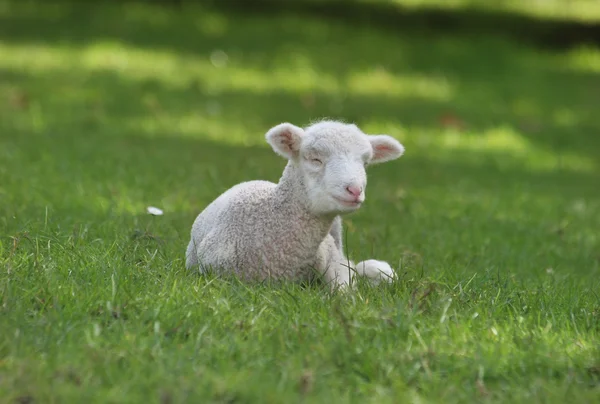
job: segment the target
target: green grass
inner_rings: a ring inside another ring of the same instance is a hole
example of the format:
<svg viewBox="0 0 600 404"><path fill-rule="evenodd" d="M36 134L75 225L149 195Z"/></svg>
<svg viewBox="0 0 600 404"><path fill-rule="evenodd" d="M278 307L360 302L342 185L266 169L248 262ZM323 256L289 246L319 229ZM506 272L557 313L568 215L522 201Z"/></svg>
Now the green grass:
<svg viewBox="0 0 600 404"><path fill-rule="evenodd" d="M544 51L515 43L500 35L467 36L377 29L375 25L347 24L318 16L266 15L187 6L183 10L142 5L75 6L14 1L0 3L0 403L162 402L355 402L359 403L430 402L593 403L600 398L600 50L590 46L557 51ZM350 257L386 259L398 269L399 281L376 288L362 284L351 294L332 294L319 286L258 285L201 277L184 269L184 253L193 219L211 200L234 184L249 179L277 180L285 163L264 143L264 131L283 120L302 125L323 116L352 120L371 133L389 133L406 145L407 153L397 162L370 168L367 204L345 220ZM166 215L157 217L145 214L146 206L162 207Z"/></svg>

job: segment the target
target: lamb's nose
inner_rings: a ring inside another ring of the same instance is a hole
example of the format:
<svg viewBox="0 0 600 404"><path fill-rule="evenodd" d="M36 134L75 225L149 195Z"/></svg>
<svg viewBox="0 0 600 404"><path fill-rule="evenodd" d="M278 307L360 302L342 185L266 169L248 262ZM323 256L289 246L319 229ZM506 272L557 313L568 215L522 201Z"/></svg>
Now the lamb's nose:
<svg viewBox="0 0 600 404"><path fill-rule="evenodd" d="M362 191L362 188L357 186L351 185L352 186L347 186L346 189L350 194L357 198L361 195Z"/></svg>

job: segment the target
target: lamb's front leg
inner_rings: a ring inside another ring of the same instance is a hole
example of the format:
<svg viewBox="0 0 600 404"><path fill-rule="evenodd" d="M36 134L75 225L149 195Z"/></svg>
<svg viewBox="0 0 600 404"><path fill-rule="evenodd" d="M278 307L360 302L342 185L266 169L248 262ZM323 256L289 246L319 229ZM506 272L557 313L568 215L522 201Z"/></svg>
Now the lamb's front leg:
<svg viewBox="0 0 600 404"><path fill-rule="evenodd" d="M336 242L332 236L329 234L321 244L318 250L316 262L316 268L323 276L325 281L334 289L338 287L344 288L350 285L357 275L367 277L372 283L391 282L395 277L395 273L387 262L372 259L355 264L344 256L338 248Z"/></svg>
<svg viewBox="0 0 600 404"><path fill-rule="evenodd" d="M354 264L346 259L338 247L336 241L329 233L318 248L317 255L315 262L315 268L319 273L323 275L325 282L329 284L332 289L338 288L344 288L349 286L354 276Z"/></svg>
<svg viewBox="0 0 600 404"><path fill-rule="evenodd" d="M376 284L382 281L392 281L396 275L388 263L381 261L372 259L361 262L355 265L344 257L343 246L343 238L342 234L343 230L341 216L336 216L329 233L333 238L335 244L343 258L344 266L341 270L346 273L350 264L353 270L351 274L353 275L357 274L366 277Z"/></svg>

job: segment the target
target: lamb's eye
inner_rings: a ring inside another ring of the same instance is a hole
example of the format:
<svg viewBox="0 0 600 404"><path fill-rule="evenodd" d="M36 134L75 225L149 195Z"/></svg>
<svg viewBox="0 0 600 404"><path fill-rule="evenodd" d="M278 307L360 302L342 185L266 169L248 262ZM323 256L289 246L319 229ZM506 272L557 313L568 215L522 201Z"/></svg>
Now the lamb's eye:
<svg viewBox="0 0 600 404"><path fill-rule="evenodd" d="M316 158L312 158L311 161L313 163L316 165L321 165L322 163L322 161L321 160Z"/></svg>

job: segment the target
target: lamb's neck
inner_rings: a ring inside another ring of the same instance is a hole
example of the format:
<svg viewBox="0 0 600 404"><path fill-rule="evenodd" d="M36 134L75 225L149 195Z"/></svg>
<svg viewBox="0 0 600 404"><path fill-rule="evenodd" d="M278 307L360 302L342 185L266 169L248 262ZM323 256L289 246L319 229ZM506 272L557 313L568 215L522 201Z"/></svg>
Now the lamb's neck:
<svg viewBox="0 0 600 404"><path fill-rule="evenodd" d="M291 160L285 168L281 178L276 188L276 198L285 208L286 213L297 216L296 218L290 217L290 220L296 219L305 222L308 226L313 226L325 236L331 227L331 226L336 215L316 215L310 211L310 203L307 197L306 190L302 175Z"/></svg>

